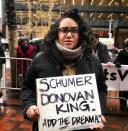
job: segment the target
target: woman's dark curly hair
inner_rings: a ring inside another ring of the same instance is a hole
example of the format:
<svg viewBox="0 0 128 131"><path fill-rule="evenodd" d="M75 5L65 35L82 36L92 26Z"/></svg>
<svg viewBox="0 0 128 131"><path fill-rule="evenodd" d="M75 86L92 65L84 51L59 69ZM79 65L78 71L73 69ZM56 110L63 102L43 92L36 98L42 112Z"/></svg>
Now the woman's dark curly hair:
<svg viewBox="0 0 128 131"><path fill-rule="evenodd" d="M80 45L87 47L91 48L89 47L91 47L92 39L93 39L92 36L92 31L88 24L87 25L87 21L86 23L79 14L78 10L75 8L70 10L69 10L63 13L56 23L53 25L51 27L48 33L44 38L43 47L42 49L45 50L55 46L55 40L59 39L58 38L58 31L59 25L62 19L63 20L65 18L73 18L71 19L75 20L79 27L79 41Z"/></svg>

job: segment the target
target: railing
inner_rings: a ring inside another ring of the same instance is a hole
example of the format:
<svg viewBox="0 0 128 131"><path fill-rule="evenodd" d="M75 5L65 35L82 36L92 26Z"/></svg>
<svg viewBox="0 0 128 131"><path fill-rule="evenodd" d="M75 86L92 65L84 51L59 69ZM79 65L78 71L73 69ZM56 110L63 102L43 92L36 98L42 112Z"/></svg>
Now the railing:
<svg viewBox="0 0 128 131"><path fill-rule="evenodd" d="M0 92L1 90L3 94L2 101L2 102L6 101L7 95L7 90L16 90L20 91L21 90L20 86L21 82L24 77L25 73L26 73L27 69L32 61L32 59L24 58L7 57L0 57L0 59L5 59L6 63L5 61L5 64L2 65L2 77L0 81Z"/></svg>

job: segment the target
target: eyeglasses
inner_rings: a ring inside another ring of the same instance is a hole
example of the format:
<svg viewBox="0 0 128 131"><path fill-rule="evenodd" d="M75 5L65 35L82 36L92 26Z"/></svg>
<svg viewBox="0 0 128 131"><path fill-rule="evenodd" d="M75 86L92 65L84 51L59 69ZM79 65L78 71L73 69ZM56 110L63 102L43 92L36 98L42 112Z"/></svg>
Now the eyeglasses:
<svg viewBox="0 0 128 131"><path fill-rule="evenodd" d="M59 33L60 32L64 34L68 34L70 31L71 34L75 34L79 32L79 28L77 27L73 27L69 28L67 27L63 27L59 29Z"/></svg>

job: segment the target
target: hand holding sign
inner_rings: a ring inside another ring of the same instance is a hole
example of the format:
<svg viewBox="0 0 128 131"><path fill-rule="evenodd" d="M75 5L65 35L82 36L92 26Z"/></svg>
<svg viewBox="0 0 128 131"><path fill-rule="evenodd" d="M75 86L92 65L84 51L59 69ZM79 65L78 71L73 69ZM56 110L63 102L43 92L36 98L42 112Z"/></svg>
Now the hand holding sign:
<svg viewBox="0 0 128 131"><path fill-rule="evenodd" d="M102 129L104 127L103 123L106 124L104 123L108 123L107 122L106 118L102 115L101 116L102 123L101 124L97 124L90 126L90 129Z"/></svg>
<svg viewBox="0 0 128 131"><path fill-rule="evenodd" d="M107 62L106 64L108 67L112 67L116 65L115 64L111 62Z"/></svg>
<svg viewBox="0 0 128 131"><path fill-rule="evenodd" d="M30 106L26 113L27 117L32 120L35 121L37 121L39 116L39 110L37 106L35 105L31 105L33 106Z"/></svg>

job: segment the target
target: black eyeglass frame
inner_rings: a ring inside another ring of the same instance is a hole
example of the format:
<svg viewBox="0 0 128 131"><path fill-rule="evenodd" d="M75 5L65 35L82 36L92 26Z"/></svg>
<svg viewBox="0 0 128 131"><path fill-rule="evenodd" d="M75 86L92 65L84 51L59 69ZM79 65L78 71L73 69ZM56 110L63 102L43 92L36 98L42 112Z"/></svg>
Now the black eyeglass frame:
<svg viewBox="0 0 128 131"><path fill-rule="evenodd" d="M67 34L70 32L72 34L80 33L79 32L79 28L77 27L70 27L72 28L66 27L62 27L57 30L62 33Z"/></svg>

